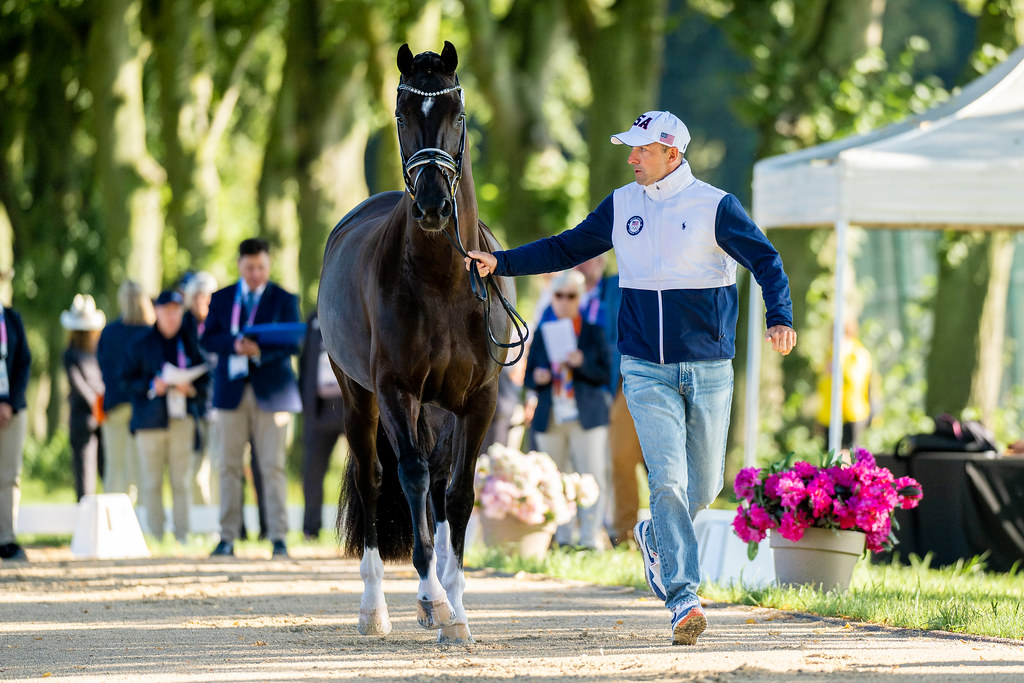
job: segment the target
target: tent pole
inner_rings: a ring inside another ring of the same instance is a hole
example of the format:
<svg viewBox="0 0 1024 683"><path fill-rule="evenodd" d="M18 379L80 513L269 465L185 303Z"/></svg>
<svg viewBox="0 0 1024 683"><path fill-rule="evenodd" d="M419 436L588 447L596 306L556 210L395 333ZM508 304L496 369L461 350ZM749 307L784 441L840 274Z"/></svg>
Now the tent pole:
<svg viewBox="0 0 1024 683"><path fill-rule="evenodd" d="M834 294L835 298L834 311L831 370L830 422L829 427L828 447L829 451L839 452L841 445L843 375L842 368L842 348L844 333L844 316L846 279L845 274L848 263L847 241L848 221L840 218L836 223L836 265Z"/></svg>
<svg viewBox="0 0 1024 683"><path fill-rule="evenodd" d="M762 308L758 285L752 273L749 277L748 311L747 362L745 395L744 428L744 467L755 466L758 434L761 343L762 335L760 322Z"/></svg>

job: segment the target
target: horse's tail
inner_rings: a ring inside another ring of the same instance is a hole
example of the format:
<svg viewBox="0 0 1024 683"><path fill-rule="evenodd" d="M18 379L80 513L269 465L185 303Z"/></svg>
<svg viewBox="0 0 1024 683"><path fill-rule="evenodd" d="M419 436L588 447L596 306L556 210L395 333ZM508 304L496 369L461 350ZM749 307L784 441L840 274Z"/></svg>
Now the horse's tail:
<svg viewBox="0 0 1024 683"><path fill-rule="evenodd" d="M380 485L377 509L378 550L383 561L409 561L412 555L413 543L413 524L409 505L402 489L398 473L398 459L381 425L379 425L376 441L377 455L381 469ZM342 545L347 555L361 557L364 549L364 526L366 515L356 486L355 473L355 456L350 452L339 502L336 524ZM419 423L420 443L426 445L428 452L433 446L436 436L429 420L421 419ZM428 517L432 525L432 510L428 504Z"/></svg>

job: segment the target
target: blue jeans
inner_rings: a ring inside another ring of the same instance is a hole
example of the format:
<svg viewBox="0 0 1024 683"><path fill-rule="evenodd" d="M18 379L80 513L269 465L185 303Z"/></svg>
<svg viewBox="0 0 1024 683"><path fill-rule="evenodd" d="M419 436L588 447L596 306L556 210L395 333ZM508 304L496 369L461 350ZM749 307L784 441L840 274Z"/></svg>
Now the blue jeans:
<svg viewBox="0 0 1024 683"><path fill-rule="evenodd" d="M646 541L658 555L661 575L667 594L666 606L670 608L694 599L700 583L698 548L692 521L697 512L713 502L722 488L733 385L732 360L688 362L663 365L624 355L621 362L624 395L634 421L649 475L651 520Z"/></svg>

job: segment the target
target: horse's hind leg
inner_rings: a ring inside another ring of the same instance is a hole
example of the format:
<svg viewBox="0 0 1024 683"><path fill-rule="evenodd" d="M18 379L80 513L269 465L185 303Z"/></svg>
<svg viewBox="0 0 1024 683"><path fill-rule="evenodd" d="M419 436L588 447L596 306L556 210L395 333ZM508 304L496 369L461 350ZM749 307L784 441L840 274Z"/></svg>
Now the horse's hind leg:
<svg viewBox="0 0 1024 683"><path fill-rule="evenodd" d="M352 463L348 466L353 468L355 486L362 509L362 558L360 564L360 575L365 585L360 604L358 631L364 635L387 635L392 629L382 585L384 570L378 544L377 523L377 508L380 490L381 466L376 454L377 416L374 396L339 373L339 378L345 390L345 425Z"/></svg>

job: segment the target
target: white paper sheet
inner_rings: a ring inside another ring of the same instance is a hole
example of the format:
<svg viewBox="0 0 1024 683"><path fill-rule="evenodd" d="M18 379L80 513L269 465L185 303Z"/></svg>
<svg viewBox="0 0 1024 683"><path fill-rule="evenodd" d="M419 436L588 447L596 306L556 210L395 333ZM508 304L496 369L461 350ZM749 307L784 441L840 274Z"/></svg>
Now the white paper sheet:
<svg viewBox="0 0 1024 683"><path fill-rule="evenodd" d="M208 365L204 363L194 366L186 368L180 368L166 361L161 372L161 378L168 384L172 385L189 384L209 370Z"/></svg>
<svg viewBox="0 0 1024 683"><path fill-rule="evenodd" d="M578 348L578 344L572 319L563 318L541 324L541 331L549 361L553 363L563 363L569 354Z"/></svg>

